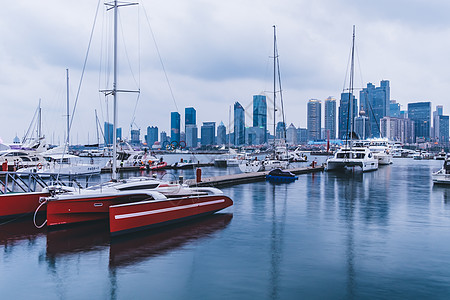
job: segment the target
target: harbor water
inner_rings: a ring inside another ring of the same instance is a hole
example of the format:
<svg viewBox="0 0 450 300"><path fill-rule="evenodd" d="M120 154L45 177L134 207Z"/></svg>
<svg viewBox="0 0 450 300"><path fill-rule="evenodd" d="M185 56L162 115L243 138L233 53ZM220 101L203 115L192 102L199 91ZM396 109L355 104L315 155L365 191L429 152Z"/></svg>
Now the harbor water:
<svg viewBox="0 0 450 300"><path fill-rule="evenodd" d="M395 159L394 164L380 167L378 171L362 174L358 172L338 173L325 172L300 175L297 181L287 184L260 182L232 186L221 189L235 201L233 206L212 216L187 223L110 240L105 224L91 224L49 232L34 227L31 218L18 222L1 223L0 228L0 290L2 299L249 299L448 299L450 292L450 186L433 186L430 174L442 167L442 161L402 159ZM193 178L195 170L169 170L157 176ZM222 175L238 170L209 167L202 170L204 176Z"/></svg>

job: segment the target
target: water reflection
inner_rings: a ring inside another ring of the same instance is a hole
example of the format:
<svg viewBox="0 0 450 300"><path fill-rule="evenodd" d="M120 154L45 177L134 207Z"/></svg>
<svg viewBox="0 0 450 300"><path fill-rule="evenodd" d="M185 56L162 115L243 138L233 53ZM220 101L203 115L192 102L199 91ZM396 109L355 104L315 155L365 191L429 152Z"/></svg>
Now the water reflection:
<svg viewBox="0 0 450 300"><path fill-rule="evenodd" d="M30 217L28 217L17 220L9 221L3 221L0 225L0 245L3 246L3 251L5 255L11 254L16 246L21 248L23 245L23 241L27 241L27 246L31 246L34 245L37 239L45 234L42 230L38 229L34 226L33 222ZM39 216L37 222L44 221ZM21 244L22 246L18 245Z"/></svg>
<svg viewBox="0 0 450 300"><path fill-rule="evenodd" d="M271 222L272 228L271 227L270 252L270 299L279 299L280 270L282 262L284 240L285 234L284 234L286 223L287 201L287 196L288 184L280 185L268 184L271 190L272 202L271 208L272 214Z"/></svg>
<svg viewBox="0 0 450 300"><path fill-rule="evenodd" d="M114 268L135 264L154 256L161 255L183 246L197 240L207 238L219 231L227 227L232 218L233 214L215 214L210 216L187 223L180 224L176 226L164 228L157 231L150 231L122 237L112 240L110 248L109 264L110 268Z"/></svg>

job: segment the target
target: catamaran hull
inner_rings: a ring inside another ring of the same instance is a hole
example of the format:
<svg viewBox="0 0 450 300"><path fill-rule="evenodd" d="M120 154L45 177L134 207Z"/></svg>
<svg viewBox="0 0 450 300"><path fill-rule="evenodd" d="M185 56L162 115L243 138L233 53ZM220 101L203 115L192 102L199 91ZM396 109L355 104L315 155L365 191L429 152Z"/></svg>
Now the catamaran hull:
<svg viewBox="0 0 450 300"><path fill-rule="evenodd" d="M47 226L52 227L60 225L67 225L85 222L103 220L108 220L109 208L112 205L116 205L130 202L141 201L149 198L147 194L135 194L133 195L120 196L116 195L100 197L90 197L70 199L53 200L47 201Z"/></svg>
<svg viewBox="0 0 450 300"><path fill-rule="evenodd" d="M169 224L188 220L194 218L209 215L233 205L233 201L229 197L222 195L207 195L209 196L192 197L164 200L146 201L110 206L109 209L110 233L114 236L137 231L144 230Z"/></svg>
<svg viewBox="0 0 450 300"><path fill-rule="evenodd" d="M48 193L40 192L32 192L28 193L21 193L0 195L0 219L7 219L20 216L20 215L29 214L33 213L39 205L39 199L42 197L47 197L50 195Z"/></svg>

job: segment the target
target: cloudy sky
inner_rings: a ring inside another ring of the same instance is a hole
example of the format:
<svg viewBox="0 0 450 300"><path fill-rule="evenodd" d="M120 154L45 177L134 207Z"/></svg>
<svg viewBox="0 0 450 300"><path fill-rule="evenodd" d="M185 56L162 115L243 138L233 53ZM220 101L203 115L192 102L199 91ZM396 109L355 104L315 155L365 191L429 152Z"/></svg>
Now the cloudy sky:
<svg viewBox="0 0 450 300"><path fill-rule="evenodd" d="M179 111L184 121L184 107L194 106L197 111L197 125L207 121L223 122L228 125L230 107L238 100L247 110L247 122L250 126L252 95L272 91L272 69L273 25L276 25L286 121L298 127L306 127L306 103L311 98L323 100L330 96L338 97L345 86L351 42L352 26L356 25L356 41L357 53L355 87L362 87L371 82L378 86L381 80L391 80L391 99L397 100L405 110L409 102L432 101L432 106L444 105L444 114L450 113L449 85L450 81L450 2L443 0L393 0L363 1L339 0L281 0L277 1L253 0L208 1L204 0L143 0L139 6L121 8L119 16L119 89L141 90L139 98L133 93L119 95L119 126L123 128L124 136L129 136L130 124L144 132L149 124L170 133L170 112ZM66 68L70 73L71 112L77 95L91 32L93 36L73 121L71 143L96 143L95 109L101 122L111 120L112 102L104 97L98 90L111 88L112 76L110 71L112 12L106 12L103 3L96 0L18 0L5 3L0 11L0 139L9 144L16 135L22 137L27 130L41 98L44 132L50 142L57 143L63 141L65 128Z"/></svg>

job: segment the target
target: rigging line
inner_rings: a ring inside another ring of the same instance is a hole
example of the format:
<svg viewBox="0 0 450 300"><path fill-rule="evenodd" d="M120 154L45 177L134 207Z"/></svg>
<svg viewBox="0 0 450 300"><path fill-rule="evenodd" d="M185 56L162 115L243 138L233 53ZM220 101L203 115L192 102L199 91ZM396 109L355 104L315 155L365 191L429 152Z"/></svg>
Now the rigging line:
<svg viewBox="0 0 450 300"><path fill-rule="evenodd" d="M98 90L101 90L102 79L101 74L103 74L103 69L102 71L104 59L108 63L107 55L106 53L105 58L103 57L104 51L106 52L103 48L104 45L107 45L107 42L105 42L105 37L109 36L105 33L105 28L109 28L105 25L105 17L103 17L102 27L101 34L101 40L99 65L98 80ZM104 96L102 97L103 94L99 93L98 94L98 98L100 106L100 111L102 119L103 120L105 120L104 115L103 108L103 104L102 104ZM105 65L105 69L107 64L106 62ZM104 48L108 49L108 46ZM102 15L105 16L105 13ZM106 77L105 75L105 79L106 81ZM96 123L97 125L97 121L96 119Z"/></svg>
<svg viewBox="0 0 450 300"><path fill-rule="evenodd" d="M74 106L72 112L72 116L70 122L70 129L72 126L76 108L78 102L81 89L82 82L83 80L86 67L90 49L94 33L95 26L97 19L99 9L101 0L98 0L97 8L96 11L93 24L91 31L87 49L82 70L82 72L80 80L78 87L75 101Z"/></svg>
<svg viewBox="0 0 450 300"><path fill-rule="evenodd" d="M346 83L348 75L348 72L350 68L349 69L350 64L351 56L352 49L350 48L349 56L348 58L346 71L344 79L343 87L342 90L345 91Z"/></svg>
<svg viewBox="0 0 450 300"><path fill-rule="evenodd" d="M123 30L123 25L121 21L121 18L119 10L118 12L119 16L118 20L119 18L120 27L122 35L121 35L123 43L125 55L127 59L129 70L130 68L131 75L138 89L141 87L139 86L133 71L128 53L124 36L125 36Z"/></svg>
<svg viewBox="0 0 450 300"><path fill-rule="evenodd" d="M279 59L278 52L278 48L277 51L277 68L278 76L280 97L281 107L281 111L283 123L283 136L286 141L286 126L284 110L284 104L282 94L281 78L280 71Z"/></svg>
<svg viewBox="0 0 450 300"><path fill-rule="evenodd" d="M173 101L177 112L179 112L179 111L174 95L167 73L165 69L164 65L158 46L156 42L156 39L153 32L147 13L145 9L144 5L142 5L147 22L148 25L151 33L152 38L154 42L157 53L166 79L171 95Z"/></svg>

